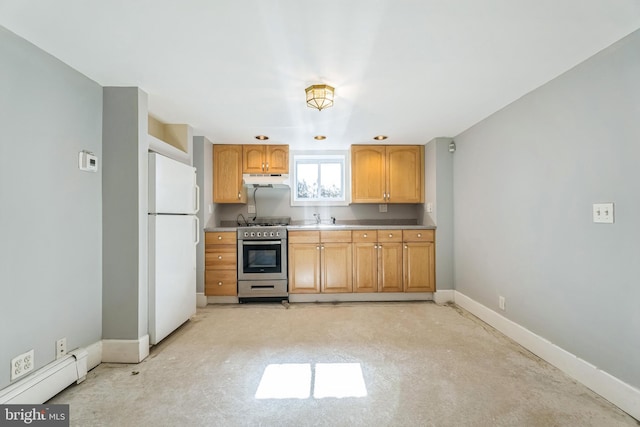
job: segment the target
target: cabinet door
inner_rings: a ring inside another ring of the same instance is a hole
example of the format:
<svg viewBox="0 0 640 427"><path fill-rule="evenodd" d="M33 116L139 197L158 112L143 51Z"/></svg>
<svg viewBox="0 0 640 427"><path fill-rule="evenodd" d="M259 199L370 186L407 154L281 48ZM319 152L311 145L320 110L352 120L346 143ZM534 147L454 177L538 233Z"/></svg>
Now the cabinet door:
<svg viewBox="0 0 640 427"><path fill-rule="evenodd" d="M237 296L237 277L235 269L233 270L205 270L205 295L218 296Z"/></svg>
<svg viewBox="0 0 640 427"><path fill-rule="evenodd" d="M320 293L320 244L297 243L288 245L289 293Z"/></svg>
<svg viewBox="0 0 640 427"><path fill-rule="evenodd" d="M352 247L351 243L322 243L321 248L322 265L321 284L321 291L327 293L352 292Z"/></svg>
<svg viewBox="0 0 640 427"><path fill-rule="evenodd" d="M423 146L387 146L387 177L386 186L389 203L424 203L424 192L423 188L424 176L424 150Z"/></svg>
<svg viewBox="0 0 640 427"><path fill-rule="evenodd" d="M405 292L435 292L435 248L433 242L406 242L404 245L404 276Z"/></svg>
<svg viewBox="0 0 640 427"><path fill-rule="evenodd" d="M401 242L386 242L378 244L378 288L379 292L403 292L403 251Z"/></svg>
<svg viewBox="0 0 640 427"><path fill-rule="evenodd" d="M273 174L285 174L289 173L289 145L271 145L266 147L266 172Z"/></svg>
<svg viewBox="0 0 640 427"><path fill-rule="evenodd" d="M353 145L351 153L352 171L352 203L385 203L386 186L385 181L385 170L386 166L384 146L363 146Z"/></svg>
<svg viewBox="0 0 640 427"><path fill-rule="evenodd" d="M266 173L265 145L243 145L243 163L242 169L243 173L249 173L259 174Z"/></svg>
<svg viewBox="0 0 640 427"><path fill-rule="evenodd" d="M376 243L358 242L353 242L353 278L354 282L353 286L355 292L378 292L378 252Z"/></svg>
<svg viewBox="0 0 640 427"><path fill-rule="evenodd" d="M246 203L246 192L243 187L242 182L242 145L214 145L213 150L213 195L215 203Z"/></svg>

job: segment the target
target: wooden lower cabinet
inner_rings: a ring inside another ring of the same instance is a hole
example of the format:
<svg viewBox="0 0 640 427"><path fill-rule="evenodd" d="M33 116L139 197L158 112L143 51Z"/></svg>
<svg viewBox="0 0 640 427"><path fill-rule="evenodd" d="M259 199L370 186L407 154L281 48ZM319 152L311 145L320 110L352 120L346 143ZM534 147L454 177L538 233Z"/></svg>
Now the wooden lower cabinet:
<svg viewBox="0 0 640 427"><path fill-rule="evenodd" d="M289 245L288 247L289 293L337 293L352 292L352 264L351 231L289 231L288 236Z"/></svg>
<svg viewBox="0 0 640 427"><path fill-rule="evenodd" d="M237 296L237 240L235 232L207 232L205 235L205 295L210 296Z"/></svg>
<svg viewBox="0 0 640 427"><path fill-rule="evenodd" d="M402 230L365 230L365 231L352 231L353 245L353 258L354 292L403 292L402 259L403 255L402 244Z"/></svg>
<svg viewBox="0 0 640 427"><path fill-rule="evenodd" d="M404 288L405 292L435 292L435 255L434 230L404 230L403 234L404 246L403 263L404 279Z"/></svg>
<svg viewBox="0 0 640 427"><path fill-rule="evenodd" d="M320 251L319 244L299 243L289 243L288 249L289 293L320 293ZM293 232L289 232L288 235L289 242L291 242Z"/></svg>

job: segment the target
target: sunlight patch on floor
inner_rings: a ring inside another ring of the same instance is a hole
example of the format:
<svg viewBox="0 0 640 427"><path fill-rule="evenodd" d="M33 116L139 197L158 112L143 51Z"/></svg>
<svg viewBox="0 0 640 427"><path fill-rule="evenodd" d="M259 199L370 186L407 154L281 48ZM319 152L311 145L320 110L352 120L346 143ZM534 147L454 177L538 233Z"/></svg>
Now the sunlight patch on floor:
<svg viewBox="0 0 640 427"><path fill-rule="evenodd" d="M270 364L265 369L255 395L255 399L308 399L312 394L315 399L326 398L367 397L367 391L360 363L317 363L312 373L311 364L300 364L289 363L285 364ZM311 393L313 381L313 393Z"/></svg>

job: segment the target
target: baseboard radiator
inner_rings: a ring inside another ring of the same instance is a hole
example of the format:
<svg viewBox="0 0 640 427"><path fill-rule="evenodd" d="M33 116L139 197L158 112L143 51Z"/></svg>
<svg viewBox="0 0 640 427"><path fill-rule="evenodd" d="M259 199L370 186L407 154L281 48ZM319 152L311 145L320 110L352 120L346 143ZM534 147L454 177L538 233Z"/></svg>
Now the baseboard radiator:
<svg viewBox="0 0 640 427"><path fill-rule="evenodd" d="M74 382L79 383L85 380L87 373L87 360L88 352L83 349L76 349L65 356L43 367L17 382L0 391L0 404L42 404L54 396Z"/></svg>

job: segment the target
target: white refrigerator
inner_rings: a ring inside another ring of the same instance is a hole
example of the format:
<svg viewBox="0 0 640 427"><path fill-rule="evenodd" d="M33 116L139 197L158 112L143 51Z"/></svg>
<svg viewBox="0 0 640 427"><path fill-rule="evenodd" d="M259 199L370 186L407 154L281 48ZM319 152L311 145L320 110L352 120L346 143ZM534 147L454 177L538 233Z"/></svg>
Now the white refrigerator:
<svg viewBox="0 0 640 427"><path fill-rule="evenodd" d="M148 153L149 177L149 214L148 219L149 235L149 293L148 318L150 344L156 344L189 319L196 311L196 247L199 237L199 222L196 214L199 208L198 187L196 183L196 169L192 167L156 153Z"/></svg>

